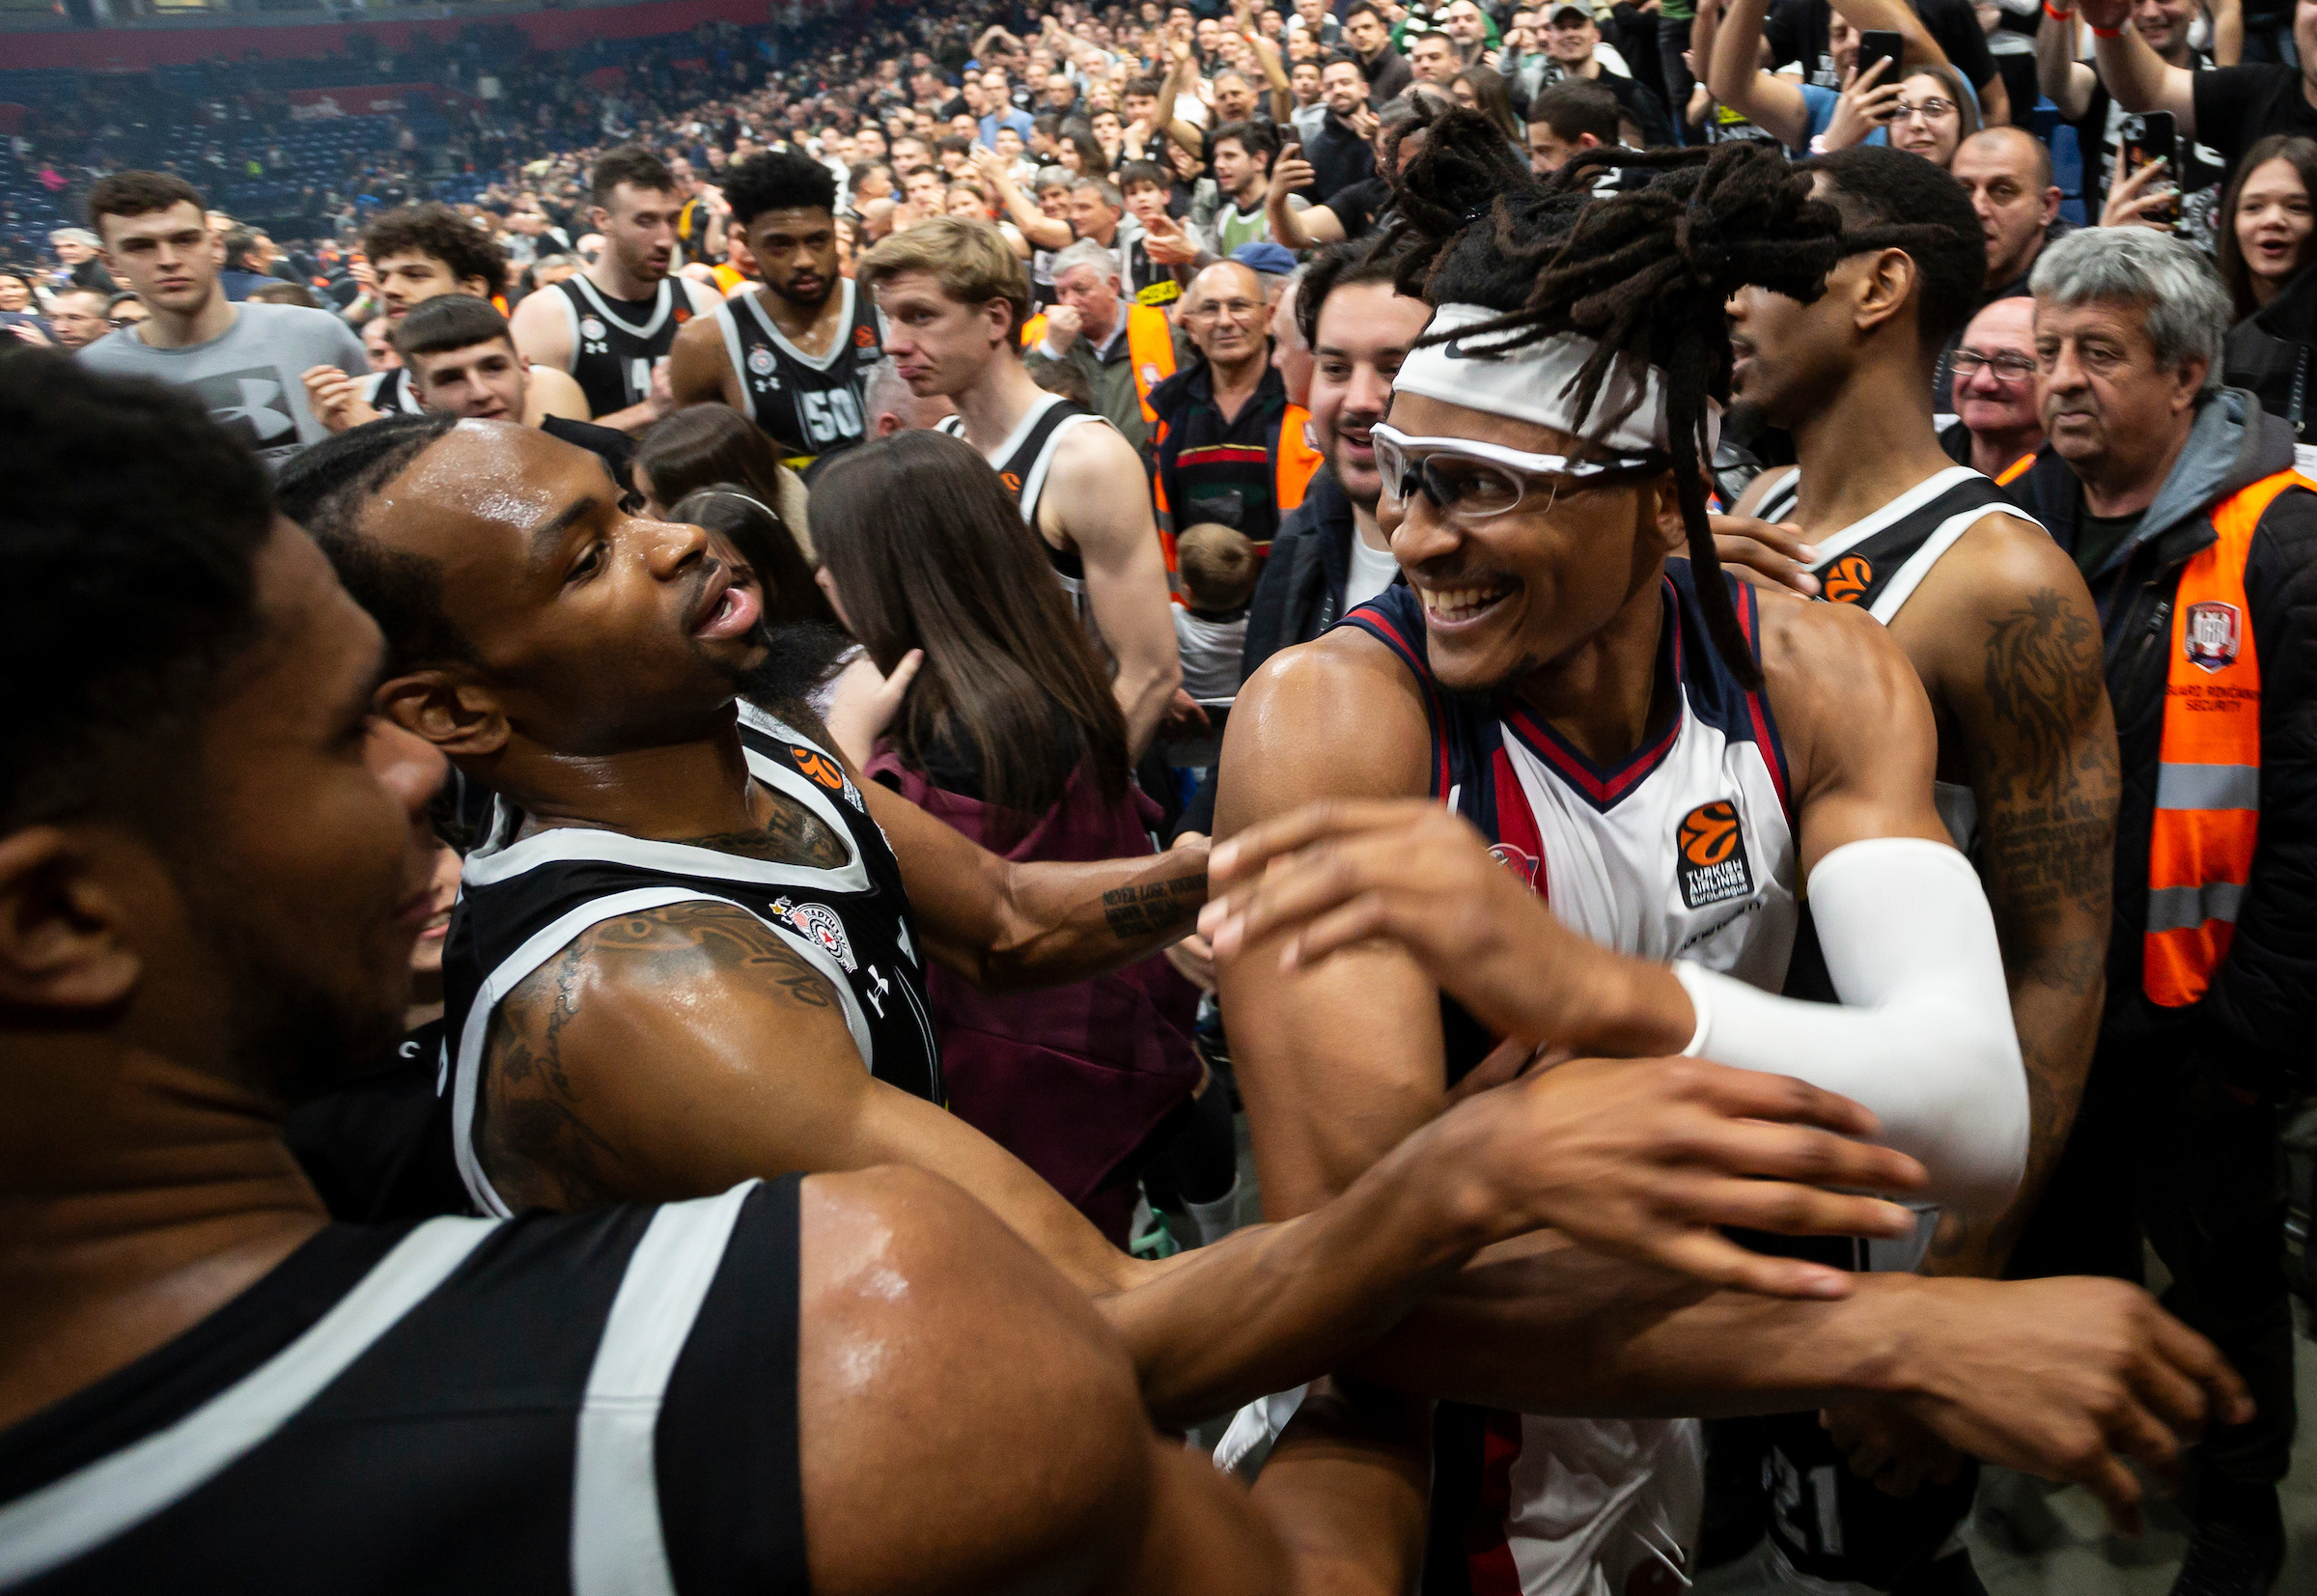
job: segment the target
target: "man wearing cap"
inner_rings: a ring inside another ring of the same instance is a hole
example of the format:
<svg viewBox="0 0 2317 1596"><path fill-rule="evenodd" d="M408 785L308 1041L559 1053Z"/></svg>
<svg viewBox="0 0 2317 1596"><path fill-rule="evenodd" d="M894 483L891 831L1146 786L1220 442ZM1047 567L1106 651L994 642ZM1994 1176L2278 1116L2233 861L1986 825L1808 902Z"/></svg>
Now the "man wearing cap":
<svg viewBox="0 0 2317 1596"><path fill-rule="evenodd" d="M1632 121L1638 134L1637 145L1642 148L1663 147L1676 142L1665 109L1653 92L1633 80L1630 67L1613 47L1604 42L1593 12L1583 4L1564 3L1550 6L1544 14L1544 48L1549 62L1544 77L1545 85L1571 80L1594 81L1618 98L1623 115Z"/></svg>
<svg viewBox="0 0 2317 1596"><path fill-rule="evenodd" d="M1156 451L1160 507L1177 530L1200 522L1220 522L1245 534L1260 555L1268 551L1282 514L1298 506L1322 457L1305 439L1306 409L1290 402L1283 377L1270 362L1270 310L1259 270L1234 259L1201 270L1184 300L1183 323L1200 357L1152 392L1150 405L1160 422Z"/></svg>

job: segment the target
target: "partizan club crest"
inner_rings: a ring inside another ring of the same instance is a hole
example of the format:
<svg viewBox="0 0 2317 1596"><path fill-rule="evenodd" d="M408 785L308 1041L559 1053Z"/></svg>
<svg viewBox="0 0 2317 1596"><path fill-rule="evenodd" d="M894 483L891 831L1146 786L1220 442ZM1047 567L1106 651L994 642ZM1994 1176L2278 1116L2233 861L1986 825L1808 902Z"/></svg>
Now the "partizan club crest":
<svg viewBox="0 0 2317 1596"><path fill-rule="evenodd" d="M796 902L783 895L771 907L773 914L833 957L849 975L856 970L857 963L841 918L835 910L818 902Z"/></svg>

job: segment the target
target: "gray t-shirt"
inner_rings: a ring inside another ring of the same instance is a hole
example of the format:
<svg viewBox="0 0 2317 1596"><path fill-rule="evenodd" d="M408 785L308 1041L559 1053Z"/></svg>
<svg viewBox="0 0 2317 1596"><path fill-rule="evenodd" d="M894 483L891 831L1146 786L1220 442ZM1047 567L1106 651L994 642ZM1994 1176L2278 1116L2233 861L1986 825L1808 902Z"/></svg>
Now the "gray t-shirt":
<svg viewBox="0 0 2317 1596"><path fill-rule="evenodd" d="M115 330L82 349L79 358L106 373L146 377L191 389L220 421L275 471L301 449L329 434L310 409L300 374L318 365L334 366L353 377L367 371L361 341L341 318L319 309L241 301L231 328L209 342L179 349L156 349L144 344L133 327Z"/></svg>

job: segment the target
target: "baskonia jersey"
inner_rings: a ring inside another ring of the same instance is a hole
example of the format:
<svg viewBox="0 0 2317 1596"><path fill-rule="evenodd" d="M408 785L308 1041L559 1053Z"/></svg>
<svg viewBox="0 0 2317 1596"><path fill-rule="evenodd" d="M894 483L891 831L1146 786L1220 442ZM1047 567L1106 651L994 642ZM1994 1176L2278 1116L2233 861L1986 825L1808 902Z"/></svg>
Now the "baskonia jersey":
<svg viewBox="0 0 2317 1596"><path fill-rule="evenodd" d="M1499 863L1543 896L1558 921L1602 945L1659 964L1684 959L1776 992L1797 930L1797 852L1788 775L1774 719L1763 695L1745 690L1712 646L1687 561L1671 562L1664 583L1663 668L1679 686L1679 712L1620 765L1603 768L1513 700L1444 693L1431 673L1419 597L1398 584L1342 620L1388 646L1421 687L1433 739L1431 793L1482 830ZM1700 1433L1695 1420L1549 1419L1442 1402L1437 1412L1427 1596L1521 1590L1526 1596L1581 1596L1626 1589L1635 1569L1679 1558L1703 1494ZM1459 1004L1441 999L1448 1082L1460 1080L1486 1056L1494 1040ZM1741 624L1759 654L1753 591L1728 577Z"/></svg>
<svg viewBox="0 0 2317 1596"><path fill-rule="evenodd" d="M728 358L740 379L743 412L774 441L791 466L801 469L819 456L859 444L866 436L865 388L868 374L883 355L878 313L870 295L858 293L852 279L841 278L838 330L826 351L816 357L802 352L767 314L762 301L768 289L723 301L716 310Z"/></svg>
<svg viewBox="0 0 2317 1596"><path fill-rule="evenodd" d="M884 836L838 759L768 714L742 703L740 734L751 774L785 799L800 804L848 846L849 859L836 869L765 860L682 843L648 841L602 829L554 826L516 840L523 816L498 799L488 842L467 856L444 959L447 1034L452 1051L451 1118L460 1170L480 1212L504 1217L512 1211L485 1171L475 1133L492 1015L505 996L583 932L605 921L686 902L720 902L749 912L806 961L833 987L865 1066L879 1079L929 1102L942 1102L938 1049L925 1000L922 964L898 866Z"/></svg>
<svg viewBox="0 0 2317 1596"><path fill-rule="evenodd" d="M669 354L678 329L694 315L707 311L712 294L674 275L663 277L652 299L638 301L609 299L582 272L551 286L551 291L559 295L569 322L571 362L566 368L584 392L592 417L602 417L643 403L651 397L655 365Z"/></svg>
<svg viewBox="0 0 2317 1596"><path fill-rule="evenodd" d="M417 398L406 368L398 367L370 375L363 379L362 398L383 415L399 413L423 413L424 406Z"/></svg>
<svg viewBox="0 0 2317 1596"><path fill-rule="evenodd" d="M229 1592L257 1596L393 1596L411 1591L478 1596L521 1590L804 1593L808 1587L797 1441L798 1176L688 1203L528 1215L511 1222L447 1217L414 1224L327 1227L206 1320L127 1366L0 1434L0 1588L25 1593Z"/></svg>
<svg viewBox="0 0 2317 1596"><path fill-rule="evenodd" d="M1038 532L1038 510L1060 439L1073 429L1090 423L1108 425L1104 418L1088 408L1052 393L1040 396L991 458L1007 491L1015 497L1024 519L1034 533ZM1075 549L1058 548L1040 535L1039 540L1047 552L1054 574L1085 630L1106 658L1108 651L1096 627L1086 590L1082 557ZM936 423L936 431L963 439L963 418L952 415Z"/></svg>

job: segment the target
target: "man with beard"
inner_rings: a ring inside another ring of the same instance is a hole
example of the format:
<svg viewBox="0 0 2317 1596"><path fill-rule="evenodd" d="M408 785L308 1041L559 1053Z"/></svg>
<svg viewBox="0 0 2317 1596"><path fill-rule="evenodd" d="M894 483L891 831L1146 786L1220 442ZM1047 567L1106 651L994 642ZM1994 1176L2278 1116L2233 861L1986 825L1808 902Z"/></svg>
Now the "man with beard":
<svg viewBox="0 0 2317 1596"><path fill-rule="evenodd" d="M876 306L838 269L834 178L823 164L796 150L756 154L734 167L723 184L727 206L759 269L761 287L729 300L677 337L670 371L670 387L678 405L721 402L743 413L772 439L794 470L806 471L817 458L861 443L868 434L863 396L867 376L882 355Z"/></svg>
<svg viewBox="0 0 2317 1596"><path fill-rule="evenodd" d="M1717 567L1703 478L1731 358L1724 304L1749 287L1815 300L1836 267L1871 249L1771 150L1735 144L1643 189L1600 199L1541 184L1485 118L1460 111L1438 122L1404 179L1416 244L1400 280L1425 283L1435 319L1398 373L1388 420L1371 428L1384 524L1406 579L1315 643L1278 655L1242 687L1226 735L1215 834L1233 892L1204 916L1270 1213L1321 1204L1441 1105L1489 1059L1516 1069L1535 1050L1651 1053L1666 1048L1836 1083L1881 1104L1887 1139L1930 1168L1929 1200L1986 1223L2011 1203L2030 1146L2030 1106L1993 915L1932 801L1937 724L1905 653L1855 607L1761 600ZM1699 1480L1696 1430L1684 1422L1525 1416L1637 1412L1561 1390L1515 1287L1441 1293L1358 1368L1411 1388L1455 1394L1437 1426L1432 1588L1611 1589L1692 1543ZM1712 1365L1718 1394L1649 1413L1825 1406L1830 1368L1780 1398L1772 1364L1828 1354L1844 1332L1831 1327L1753 1342L1704 1302L1644 1316L1693 1375ZM2037 1286L1860 1275L1862 1300L1992 1302ZM1780 996L1806 895L1839 1004ZM1585 1334L1635 1346L1606 1283ZM2128 1515L2138 1488L2101 1463L2102 1487ZM2053 764L2083 756L2073 738L2053 741Z"/></svg>
<svg viewBox="0 0 2317 1596"><path fill-rule="evenodd" d="M1130 443L1090 409L1042 388L1021 361L1019 336L1030 310L1026 270L995 228L985 222L945 216L886 238L862 258L857 279L885 314L892 358L914 395L950 398L959 414L940 428L964 438L996 469L1047 550L1056 577L1090 634L1116 666L1113 686L1128 726L1130 751L1139 760L1181 685L1164 559L1140 459Z"/></svg>
<svg viewBox="0 0 2317 1596"><path fill-rule="evenodd" d="M380 711L433 743L498 796L487 840L469 856L445 965L453 1131L468 1189L489 1213L711 1194L754 1177L902 1162L957 1180L1087 1291L1126 1338L1155 1414L1183 1421L1311 1376L1348 1354L1480 1246L1552 1221L1626 1252L1777 1288L1818 1289L1824 1271L1744 1253L1692 1223L1786 1212L1806 1227L1887 1235L1909 1221L1895 1205L1783 1185L1788 1157L1810 1157L1828 1185L1906 1191L1920 1174L1909 1159L1819 1132L1699 1124L1736 1113L1859 1131L1870 1122L1828 1095L1737 1073L1666 1065L1559 1072L1447 1117L1324 1214L1149 1267L1115 1252L1059 1194L981 1134L939 1110L938 1056L925 1021L922 964L930 956L983 987L1077 981L1147 954L1178 937L1203 894L1204 850L1099 862L1013 864L989 854L762 708L736 708L737 684L776 704L793 684L790 639L756 629L763 602L752 574L718 558L702 530L637 518L593 458L522 428L428 417L389 421L333 441L288 490L388 637ZM1615 1165L1638 1205L1574 1191L1559 1152L1583 1135Z"/></svg>
<svg viewBox="0 0 2317 1596"><path fill-rule="evenodd" d="M712 288L672 274L676 217L683 205L672 175L658 157L640 148L623 147L600 156L592 171L593 222L604 241L600 254L582 271L522 300L511 318L516 345L527 362L567 372L579 381L597 424L632 434L640 432L672 408L665 365L682 326L717 309L722 303Z"/></svg>
<svg viewBox="0 0 2317 1596"><path fill-rule="evenodd" d="M139 1589L472 1593L536 1588L876 1592L1271 1592L1356 1576L1403 1588L1420 1543L1421 1473L1339 1461L1335 1442L1396 1427L1354 1413L1290 1441L1252 1498L1149 1428L1120 1347L1072 1286L952 1185L905 1169L753 1182L697 1203L489 1219L334 1225L282 1140L283 1101L389 1047L411 994L412 945L436 900L425 810L444 765L426 742L371 715L382 640L307 538L274 510L263 469L187 397L29 354L0 370L0 428L26 452L0 518L6 664L45 684L0 735L0 1186L8 1219L0 1309L0 1586L77 1593ZM173 774L166 800L139 773L160 756ZM897 1473L939 1497L941 1513L890 1485Z"/></svg>

